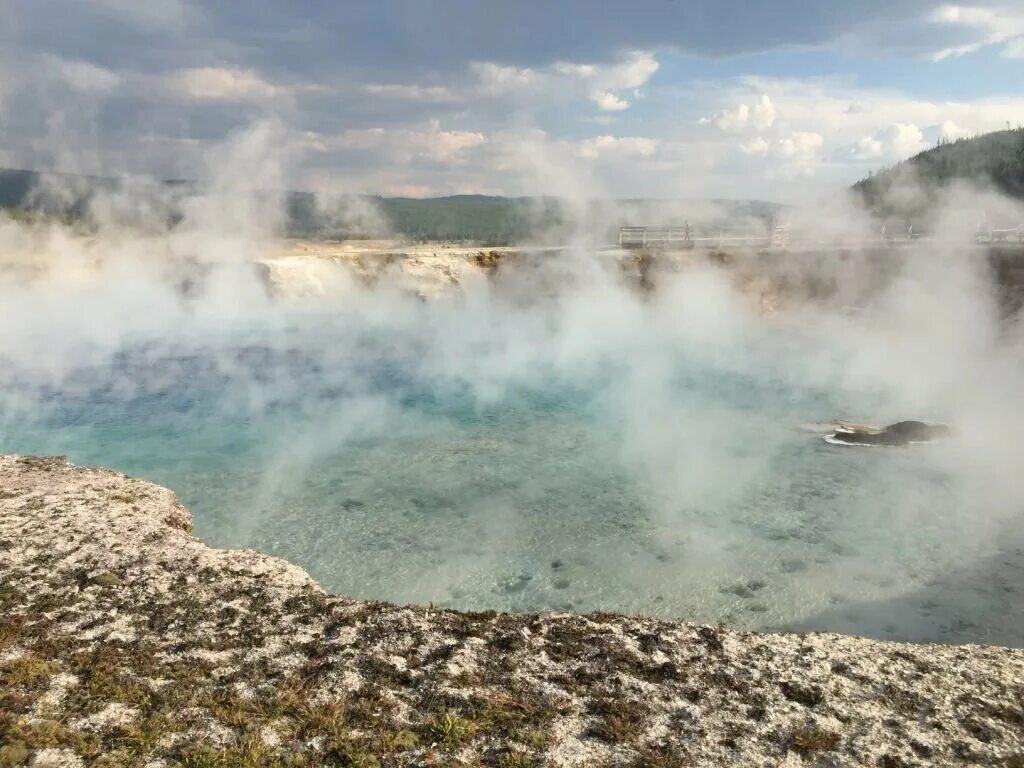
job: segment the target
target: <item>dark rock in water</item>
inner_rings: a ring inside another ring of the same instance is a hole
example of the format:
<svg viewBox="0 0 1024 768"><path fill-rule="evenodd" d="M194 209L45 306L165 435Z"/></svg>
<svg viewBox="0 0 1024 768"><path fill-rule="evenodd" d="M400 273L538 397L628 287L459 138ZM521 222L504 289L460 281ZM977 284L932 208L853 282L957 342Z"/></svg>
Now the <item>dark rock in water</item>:
<svg viewBox="0 0 1024 768"><path fill-rule="evenodd" d="M749 580L751 581L737 583L729 586L721 587L719 591L724 594L732 594L741 598L746 599L753 597L755 593L766 586L766 582L759 580Z"/></svg>
<svg viewBox="0 0 1024 768"><path fill-rule="evenodd" d="M880 430L858 429L837 429L832 437L836 441L854 444L899 446L914 442L927 442L947 436L951 429L947 425L939 424L933 424L917 421L902 421L887 426Z"/></svg>
<svg viewBox="0 0 1024 768"><path fill-rule="evenodd" d="M754 593L747 585L740 583L720 588L719 592L723 594L731 594L741 598L746 599L753 597Z"/></svg>

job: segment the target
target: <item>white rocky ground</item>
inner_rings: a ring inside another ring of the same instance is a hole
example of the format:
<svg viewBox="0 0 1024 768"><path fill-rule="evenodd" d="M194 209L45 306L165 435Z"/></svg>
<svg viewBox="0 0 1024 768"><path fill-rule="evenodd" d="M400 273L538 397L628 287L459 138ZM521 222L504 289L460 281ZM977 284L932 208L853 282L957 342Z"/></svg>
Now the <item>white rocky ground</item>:
<svg viewBox="0 0 1024 768"><path fill-rule="evenodd" d="M983 765L1024 766L1024 651L994 647L891 644L835 635L769 635L611 615L465 613L363 602L325 594L300 568L252 551L216 551L190 535L191 517L169 490L107 470L76 467L59 458L0 457L0 765L205 766L322 765L677 766L840 766Z"/></svg>

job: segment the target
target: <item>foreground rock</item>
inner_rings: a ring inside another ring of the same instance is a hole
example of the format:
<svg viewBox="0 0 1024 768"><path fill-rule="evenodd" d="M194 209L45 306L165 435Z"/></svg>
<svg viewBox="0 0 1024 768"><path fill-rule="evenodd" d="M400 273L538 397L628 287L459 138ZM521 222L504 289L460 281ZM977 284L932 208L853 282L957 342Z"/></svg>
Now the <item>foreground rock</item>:
<svg viewBox="0 0 1024 768"><path fill-rule="evenodd" d="M1024 651L978 646L913 646L831 635L767 635L617 616L473 614L363 602L327 595L300 569L257 552L213 550L190 535L191 517L169 490L107 470L79 468L60 459L3 457L0 465L0 765L175 765L200 766L411 765L586 766L789 765L1024 765Z"/></svg>

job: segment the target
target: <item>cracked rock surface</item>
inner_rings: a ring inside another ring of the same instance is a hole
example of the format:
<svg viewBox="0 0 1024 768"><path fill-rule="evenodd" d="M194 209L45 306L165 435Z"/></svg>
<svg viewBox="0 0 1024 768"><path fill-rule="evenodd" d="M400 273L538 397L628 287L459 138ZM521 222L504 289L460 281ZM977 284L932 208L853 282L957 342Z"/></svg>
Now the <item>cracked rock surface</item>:
<svg viewBox="0 0 1024 768"><path fill-rule="evenodd" d="M77 467L60 458L0 456L0 766L320 766L800 766L1024 765L1024 651L995 647L896 644L828 634L762 634L616 615L466 613L359 601L327 594L302 569L258 552L213 549L190 535L191 515L167 489L108 470Z"/></svg>

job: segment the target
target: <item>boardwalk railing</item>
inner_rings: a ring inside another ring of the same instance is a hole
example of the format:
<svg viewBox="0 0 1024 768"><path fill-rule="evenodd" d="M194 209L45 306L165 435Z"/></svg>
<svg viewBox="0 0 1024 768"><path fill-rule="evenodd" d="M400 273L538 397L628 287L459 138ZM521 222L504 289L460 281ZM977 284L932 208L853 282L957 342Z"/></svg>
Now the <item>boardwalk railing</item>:
<svg viewBox="0 0 1024 768"><path fill-rule="evenodd" d="M987 241L991 243L1002 242L1011 242L1024 243L1024 224L1015 228L1005 229L991 229L986 232L979 233L979 239L987 237Z"/></svg>
<svg viewBox="0 0 1024 768"><path fill-rule="evenodd" d="M850 247L885 244L908 243L922 239L933 239L933 233L916 231L913 227L884 225L875 233L858 238L844 237L837 239L826 234L812 231L793 232L787 225L777 224L766 228L746 227L698 227L688 223L680 226L645 227L631 226L619 228L619 247L626 249L685 249L698 248L715 249L732 248L783 249L792 245ZM976 231L974 236L975 242L988 244L1007 243L1024 244L1024 224L1013 228L983 228Z"/></svg>
<svg viewBox="0 0 1024 768"><path fill-rule="evenodd" d="M649 248L653 249L674 248L717 248L731 246L758 247L783 247L788 236L788 229L784 226L778 225L770 229L746 227L705 227L701 228L688 224L682 226L664 227L621 227L619 231L619 245L623 248Z"/></svg>

